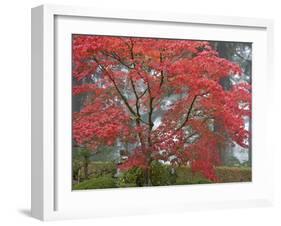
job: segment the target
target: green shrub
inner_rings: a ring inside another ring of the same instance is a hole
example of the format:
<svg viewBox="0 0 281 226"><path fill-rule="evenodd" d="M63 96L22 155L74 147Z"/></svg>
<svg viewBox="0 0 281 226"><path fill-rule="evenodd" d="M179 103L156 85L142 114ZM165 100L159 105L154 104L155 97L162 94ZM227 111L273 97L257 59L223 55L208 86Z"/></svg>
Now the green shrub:
<svg viewBox="0 0 281 226"><path fill-rule="evenodd" d="M221 167L216 167L216 174L219 180L219 182L223 183L230 182L242 182L251 181L251 168L247 167L237 167L219 166ZM194 173L192 174L190 167L186 167L182 166L183 167L178 167L176 171L177 173L177 179L176 184L180 185L185 184L195 184L212 183L203 176L199 173Z"/></svg>
<svg viewBox="0 0 281 226"><path fill-rule="evenodd" d="M94 178L108 175L109 176L114 177L115 173L116 175L117 169L116 164L113 162L99 162L91 161L89 164L89 173L91 178Z"/></svg>
<svg viewBox="0 0 281 226"><path fill-rule="evenodd" d="M208 180L203 176L199 173L192 173L191 167L181 166L176 169L177 178L176 179L176 183L177 185L192 184L201 184L210 183L210 181Z"/></svg>
<svg viewBox="0 0 281 226"><path fill-rule="evenodd" d="M118 186L121 187L128 187L143 186L145 182L145 177L144 170L138 167L135 167L123 173L122 174L118 181Z"/></svg>
<svg viewBox="0 0 281 226"><path fill-rule="evenodd" d="M82 182L73 186L74 190L91 189L95 189L112 188L116 188L116 181L114 178L108 177L100 177L96 178L93 178Z"/></svg>
<svg viewBox="0 0 281 226"><path fill-rule="evenodd" d="M72 171L73 179L78 181L79 179L80 181L81 168L82 170L83 165L82 161L81 161L77 159L73 159L72 164Z"/></svg>
<svg viewBox="0 0 281 226"><path fill-rule="evenodd" d="M157 161L153 161L151 165L151 171L150 169L151 178L151 182L153 186L160 186L167 185L171 185L176 183L176 173L174 172L172 167L168 165L165 165Z"/></svg>
<svg viewBox="0 0 281 226"><path fill-rule="evenodd" d="M83 177L84 179L88 179L89 175L89 170L88 165L89 167L90 158L92 154L88 149L84 148L74 148L73 151L73 160L72 158L73 164L73 178L79 180L81 176ZM81 175L80 174L78 173L82 170L83 170L83 174ZM78 178L79 176L79 179Z"/></svg>
<svg viewBox="0 0 281 226"><path fill-rule="evenodd" d="M251 168L247 167L228 167L222 166L216 168L216 173L219 179L219 182L244 182L251 181L252 179L252 173Z"/></svg>
<svg viewBox="0 0 281 226"><path fill-rule="evenodd" d="M156 186L171 185L176 183L176 175L173 171L172 167L167 165L165 165L157 161L153 161L151 165L150 174L151 185ZM123 173L118 182L118 186L123 187L127 187L144 186L145 182L145 174L144 170L138 167L135 167Z"/></svg>

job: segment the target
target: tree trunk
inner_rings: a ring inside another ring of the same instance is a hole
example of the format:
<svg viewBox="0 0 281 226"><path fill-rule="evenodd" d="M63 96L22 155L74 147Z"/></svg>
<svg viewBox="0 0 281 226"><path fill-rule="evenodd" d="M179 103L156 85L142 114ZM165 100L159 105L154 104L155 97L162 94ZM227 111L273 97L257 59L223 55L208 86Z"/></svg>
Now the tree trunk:
<svg viewBox="0 0 281 226"><path fill-rule="evenodd" d="M145 176L144 174L145 178L145 186L151 186L152 185L151 180L150 163L149 166L149 167L145 169Z"/></svg>

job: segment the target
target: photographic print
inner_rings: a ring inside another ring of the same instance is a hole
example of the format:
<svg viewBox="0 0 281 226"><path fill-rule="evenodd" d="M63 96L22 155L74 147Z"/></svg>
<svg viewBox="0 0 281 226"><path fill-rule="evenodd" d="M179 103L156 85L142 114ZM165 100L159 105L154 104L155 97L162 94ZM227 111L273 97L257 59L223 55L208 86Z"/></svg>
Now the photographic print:
<svg viewBox="0 0 281 226"><path fill-rule="evenodd" d="M73 190L135 187L238 182L251 182L252 178L251 164L252 160L251 137L251 104L252 44L244 42L235 42L131 37L126 37L72 34L72 186Z"/></svg>

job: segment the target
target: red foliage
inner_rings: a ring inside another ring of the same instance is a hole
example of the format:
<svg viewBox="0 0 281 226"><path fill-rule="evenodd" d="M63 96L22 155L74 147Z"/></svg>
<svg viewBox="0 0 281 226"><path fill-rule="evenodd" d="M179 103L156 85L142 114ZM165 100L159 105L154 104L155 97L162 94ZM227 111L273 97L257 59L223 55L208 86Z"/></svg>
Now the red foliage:
<svg viewBox="0 0 281 226"><path fill-rule="evenodd" d="M147 163L146 157L142 150L140 148L136 148L133 153L134 153L133 155L129 156L128 160L121 165L120 166L119 168L122 170L127 170L135 167L139 167L143 169L145 169L149 168L148 161Z"/></svg>
<svg viewBox="0 0 281 226"><path fill-rule="evenodd" d="M189 164L194 171L199 171L211 180L216 181L214 167L220 163L218 145L230 139L243 147L248 147L249 133L244 127L244 118L251 116L251 87L247 84L237 84L229 91L224 90L220 83L221 79L229 76L242 74L239 66L225 59L219 57L208 42L198 41L132 38L80 35L74 35L73 40L73 76L79 85L73 86L73 95L84 95L84 106L79 112L75 112L73 118L73 128L74 140L80 145L84 145L94 150L101 145L114 145L117 141L130 143L136 146L128 160L119 168L126 169L136 166L147 168L153 160L159 159L177 164ZM161 121L159 125L155 125L156 115L161 115Z"/></svg>

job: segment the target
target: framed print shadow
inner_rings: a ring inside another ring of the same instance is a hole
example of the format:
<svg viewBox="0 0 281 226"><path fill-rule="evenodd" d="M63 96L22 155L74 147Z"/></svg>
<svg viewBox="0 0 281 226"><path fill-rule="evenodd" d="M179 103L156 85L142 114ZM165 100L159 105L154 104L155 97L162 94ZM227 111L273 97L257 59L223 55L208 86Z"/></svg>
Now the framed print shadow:
<svg viewBox="0 0 281 226"><path fill-rule="evenodd" d="M272 151L268 145L266 121L270 104L269 100L272 81L272 21L260 19L150 13L110 11L106 12L76 7L45 5L32 9L32 215L42 220L138 214L218 208L270 205L273 201L272 180L269 176L272 171Z"/></svg>

